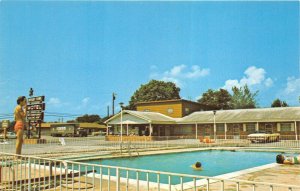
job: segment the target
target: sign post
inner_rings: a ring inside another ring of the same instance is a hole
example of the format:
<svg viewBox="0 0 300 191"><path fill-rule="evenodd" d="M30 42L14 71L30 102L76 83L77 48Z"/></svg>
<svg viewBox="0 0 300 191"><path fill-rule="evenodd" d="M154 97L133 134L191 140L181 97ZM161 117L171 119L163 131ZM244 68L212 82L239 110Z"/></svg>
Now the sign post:
<svg viewBox="0 0 300 191"><path fill-rule="evenodd" d="M7 130L9 127L10 121L8 120L2 120L2 126L4 133L4 139L7 139Z"/></svg>
<svg viewBox="0 0 300 191"><path fill-rule="evenodd" d="M30 138L30 129L32 128L37 130L39 140L41 137L41 123L43 122L44 118L45 102L44 104L45 98L45 96L39 96L37 97L32 97L28 98L28 104L26 109L27 111L27 118L29 122L29 125L28 138Z"/></svg>

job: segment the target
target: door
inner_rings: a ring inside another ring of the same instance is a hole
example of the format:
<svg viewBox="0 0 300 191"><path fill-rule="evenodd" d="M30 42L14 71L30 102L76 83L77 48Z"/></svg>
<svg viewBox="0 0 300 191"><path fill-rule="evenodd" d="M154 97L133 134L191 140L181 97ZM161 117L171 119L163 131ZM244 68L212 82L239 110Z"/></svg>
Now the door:
<svg viewBox="0 0 300 191"><path fill-rule="evenodd" d="M207 125L205 125L204 128L204 137L207 137L212 138L210 137L211 135L211 126Z"/></svg>
<svg viewBox="0 0 300 191"><path fill-rule="evenodd" d="M240 126L238 125L234 125L233 128L233 139L240 139Z"/></svg>

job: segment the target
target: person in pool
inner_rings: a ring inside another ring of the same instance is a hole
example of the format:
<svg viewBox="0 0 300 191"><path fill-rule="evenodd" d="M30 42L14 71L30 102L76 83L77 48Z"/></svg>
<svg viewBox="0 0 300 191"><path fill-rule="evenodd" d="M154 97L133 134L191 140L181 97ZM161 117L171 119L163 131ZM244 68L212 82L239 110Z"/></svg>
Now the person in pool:
<svg viewBox="0 0 300 191"><path fill-rule="evenodd" d="M196 162L196 163L192 165L192 168L195 170L202 170L202 164L200 162Z"/></svg>
<svg viewBox="0 0 300 191"><path fill-rule="evenodd" d="M300 164L300 155L296 156L285 156L281 154L280 154L276 156L276 162L280 164L292 164L290 165L296 164Z"/></svg>

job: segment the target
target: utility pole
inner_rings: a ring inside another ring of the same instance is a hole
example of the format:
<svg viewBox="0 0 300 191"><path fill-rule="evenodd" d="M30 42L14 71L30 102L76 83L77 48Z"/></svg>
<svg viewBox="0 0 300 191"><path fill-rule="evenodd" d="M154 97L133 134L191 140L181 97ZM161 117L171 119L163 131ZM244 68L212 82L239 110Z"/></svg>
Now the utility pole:
<svg viewBox="0 0 300 191"><path fill-rule="evenodd" d="M116 98L116 94L114 92L112 95L112 115L114 115L114 102Z"/></svg>
<svg viewBox="0 0 300 191"><path fill-rule="evenodd" d="M27 138L30 138L31 136L30 131L32 127L31 128L31 124L30 121L32 120L28 120L29 126L28 124L27 133ZM29 93L29 97L31 98L33 96L34 92L33 88L30 88ZM27 111L27 107L26 105L26 109Z"/></svg>
<svg viewBox="0 0 300 191"><path fill-rule="evenodd" d="M107 117L109 117L109 104L107 107Z"/></svg>

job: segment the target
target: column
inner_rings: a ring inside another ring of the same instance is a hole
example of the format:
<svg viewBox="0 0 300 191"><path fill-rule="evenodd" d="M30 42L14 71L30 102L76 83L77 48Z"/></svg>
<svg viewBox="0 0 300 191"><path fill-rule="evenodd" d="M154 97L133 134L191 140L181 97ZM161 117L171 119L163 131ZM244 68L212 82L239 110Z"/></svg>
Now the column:
<svg viewBox="0 0 300 191"><path fill-rule="evenodd" d="M149 132L150 130L149 135L149 136L153 136L152 135L153 128L150 122L149 127Z"/></svg>
<svg viewBox="0 0 300 191"><path fill-rule="evenodd" d="M196 132L195 130L196 134L195 137L197 140L198 130L197 123L195 124L195 128Z"/></svg>
<svg viewBox="0 0 300 191"><path fill-rule="evenodd" d="M225 129L224 127L225 135L225 141L227 138L227 123L225 123Z"/></svg>
<svg viewBox="0 0 300 191"><path fill-rule="evenodd" d="M297 127L297 123L298 122L294 121L295 126L295 130L296 140L298 140Z"/></svg>

